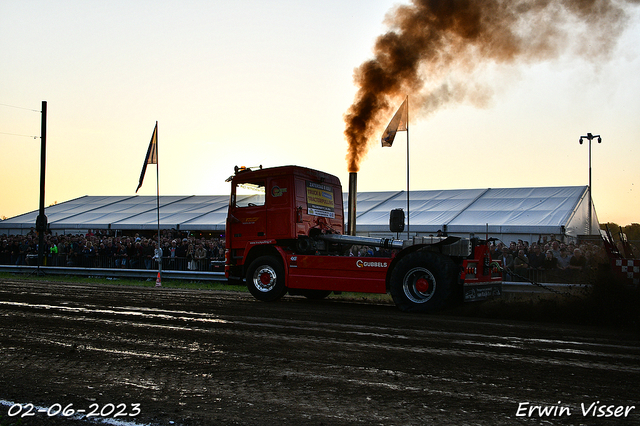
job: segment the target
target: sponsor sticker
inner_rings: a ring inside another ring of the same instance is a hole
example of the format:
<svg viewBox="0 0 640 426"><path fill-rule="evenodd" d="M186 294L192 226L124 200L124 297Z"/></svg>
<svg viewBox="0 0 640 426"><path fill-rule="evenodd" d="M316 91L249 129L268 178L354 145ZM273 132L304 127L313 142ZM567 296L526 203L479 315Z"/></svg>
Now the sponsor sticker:
<svg viewBox="0 0 640 426"><path fill-rule="evenodd" d="M306 184L306 190L308 210L308 214L322 217L335 218L335 214L334 210L335 206L332 187L330 186L307 181Z"/></svg>
<svg viewBox="0 0 640 426"><path fill-rule="evenodd" d="M376 268L387 268L388 266L388 262L378 261L364 261L360 259L359 258L356 262L356 266L359 268L371 267Z"/></svg>
<svg viewBox="0 0 640 426"><path fill-rule="evenodd" d="M287 191L287 188L281 188L276 185L272 188L272 190L271 192L273 197L280 197L284 195Z"/></svg>

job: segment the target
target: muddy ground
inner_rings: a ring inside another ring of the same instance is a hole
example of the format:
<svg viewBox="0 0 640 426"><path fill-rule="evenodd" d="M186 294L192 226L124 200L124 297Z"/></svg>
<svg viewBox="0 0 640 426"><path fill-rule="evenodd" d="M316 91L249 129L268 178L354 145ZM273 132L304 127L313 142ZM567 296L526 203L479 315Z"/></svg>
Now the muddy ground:
<svg viewBox="0 0 640 426"><path fill-rule="evenodd" d="M428 425L599 425L640 424L640 335L608 328L491 320L445 315L404 314L391 305L332 300L314 301L288 296L278 303L258 303L248 293L16 281L0 279L0 409L0 425L93 424L107 419L111 424L192 425ZM88 412L68 417L47 415L65 407ZM593 406L604 409L582 413ZM92 408L99 415L86 417Z"/></svg>

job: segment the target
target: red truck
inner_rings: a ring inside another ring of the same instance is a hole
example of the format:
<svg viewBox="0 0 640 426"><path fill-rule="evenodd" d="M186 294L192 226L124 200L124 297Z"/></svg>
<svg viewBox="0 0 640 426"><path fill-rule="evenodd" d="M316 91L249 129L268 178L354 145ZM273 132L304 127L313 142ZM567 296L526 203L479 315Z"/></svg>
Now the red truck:
<svg viewBox="0 0 640 426"><path fill-rule="evenodd" d="M225 275L232 282L244 281L254 297L263 301L276 301L287 293L312 298L323 298L334 292L390 293L396 305L403 311L418 312L433 312L450 302L480 300L502 294L502 277L496 263L491 261L488 242L473 238L418 236L406 240L355 236L355 184L349 183L349 235L345 229L342 186L337 176L296 165L270 168L235 168L235 174L228 179L231 183L231 193L226 224L226 246ZM351 252L353 246L367 246L376 250L376 256L354 256ZM251 188L257 191L254 195L242 195L238 188ZM404 227L404 214L400 220Z"/></svg>

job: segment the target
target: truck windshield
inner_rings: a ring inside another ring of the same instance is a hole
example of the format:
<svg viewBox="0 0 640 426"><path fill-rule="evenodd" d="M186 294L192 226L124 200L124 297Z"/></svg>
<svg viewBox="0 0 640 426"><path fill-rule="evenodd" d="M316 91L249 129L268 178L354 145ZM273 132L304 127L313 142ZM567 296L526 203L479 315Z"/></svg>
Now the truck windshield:
<svg viewBox="0 0 640 426"><path fill-rule="evenodd" d="M236 185L236 200L235 205L238 207L261 206L265 204L265 184L262 182L257 182L253 183L244 183Z"/></svg>

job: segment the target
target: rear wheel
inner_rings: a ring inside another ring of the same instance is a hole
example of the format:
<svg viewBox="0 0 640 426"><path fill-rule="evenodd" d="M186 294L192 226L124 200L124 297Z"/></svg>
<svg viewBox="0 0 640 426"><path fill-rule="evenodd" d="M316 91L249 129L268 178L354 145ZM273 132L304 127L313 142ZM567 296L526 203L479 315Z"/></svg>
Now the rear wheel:
<svg viewBox="0 0 640 426"><path fill-rule="evenodd" d="M443 307L450 298L456 276L456 270L454 262L448 257L438 253L425 251L420 251L409 254L398 262L391 274L390 281L390 292L395 303L401 310L408 312L433 312Z"/></svg>
<svg viewBox="0 0 640 426"><path fill-rule="evenodd" d="M248 268L246 278L247 286L252 295L259 300L268 302L280 299L286 292L284 268L280 260L273 256L262 256L253 261Z"/></svg>

